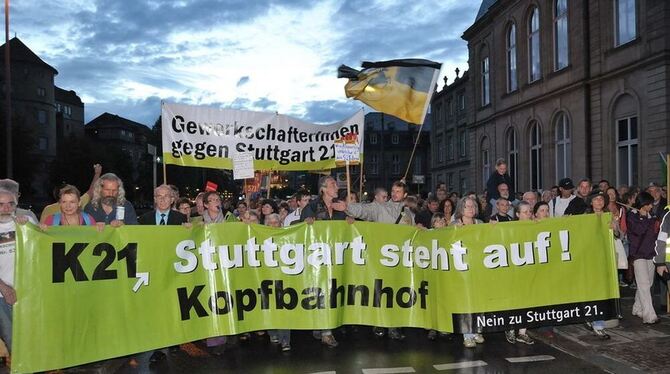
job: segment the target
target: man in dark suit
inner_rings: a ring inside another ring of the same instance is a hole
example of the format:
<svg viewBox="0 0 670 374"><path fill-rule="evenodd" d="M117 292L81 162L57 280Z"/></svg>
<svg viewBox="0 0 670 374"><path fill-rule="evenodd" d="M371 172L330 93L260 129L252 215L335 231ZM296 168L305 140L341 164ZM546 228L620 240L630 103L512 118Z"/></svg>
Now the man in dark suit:
<svg viewBox="0 0 670 374"><path fill-rule="evenodd" d="M168 185L161 185L154 190L154 201L155 209L144 214L138 218L139 225L180 225L187 222L187 217L183 214L171 208L174 202L174 198L172 190ZM162 350L155 350L150 358L150 363L156 363L165 359L166 355ZM177 353L179 350L179 346L173 346L169 348L170 353Z"/></svg>

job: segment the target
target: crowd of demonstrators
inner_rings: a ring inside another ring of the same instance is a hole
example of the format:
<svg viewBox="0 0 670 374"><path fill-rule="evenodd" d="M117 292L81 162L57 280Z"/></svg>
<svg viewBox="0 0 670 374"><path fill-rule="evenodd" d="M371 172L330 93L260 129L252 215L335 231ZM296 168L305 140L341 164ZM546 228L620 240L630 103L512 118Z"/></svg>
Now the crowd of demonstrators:
<svg viewBox="0 0 670 374"><path fill-rule="evenodd" d="M410 196L404 183L400 181L393 183L390 190L376 188L370 202L360 202L359 196L339 196L336 180L329 176L321 178L317 197L312 197L308 191L301 190L285 200L272 199L224 200L217 191L199 193L194 200L179 195L179 190L175 186L161 185L154 192L154 209L138 217L131 202L126 199L122 180L113 173L102 174L100 165L95 165L90 189L81 195L75 186L65 185L56 189L56 201L41 214L42 230L59 225L90 225L118 227L125 224L162 225L183 225L216 224L233 219L248 224L262 224L273 227L285 227L303 222L310 224L317 220L347 220L351 223L353 219L391 224L400 224L438 230L452 225L459 226L491 222L499 223L517 220L541 220L569 215L612 213L611 227L616 240L622 242L629 265L621 274L621 286L637 287L633 314L642 318L643 323L658 323L651 297L651 290L656 273L667 281L670 277L665 257L670 221L666 208L666 191L660 185L652 184L644 191L634 186L613 186L605 179L594 185L589 179L581 179L576 187L571 178L562 178L555 186L543 191L515 191L505 160L499 159L483 193L468 192L461 197L458 192L449 191L444 183L438 183L436 189L424 200L419 196ZM11 351L11 328L12 306L16 299L13 289L13 241L3 242L0 254L0 334ZM16 222L37 222L34 213L18 209L19 185L12 180L0 180L0 235L13 239ZM227 345L250 338L248 333L237 337L223 336L205 339L210 354L223 355ZM290 330L270 330L266 335L281 351L290 352ZM505 336L510 343L534 344L526 329L506 331ZM338 344L331 330L317 330L312 333L325 346L335 348ZM375 334L397 340L404 339L402 328L372 328ZM474 330L463 335L463 346L471 348L483 343L485 338ZM609 338L602 320L590 324L595 335L602 339ZM156 350L150 357L151 363L163 360L166 356L163 350ZM537 329L541 333L552 336L552 327ZM439 333L430 329L428 339L435 340ZM168 353L179 351L179 347L169 347Z"/></svg>

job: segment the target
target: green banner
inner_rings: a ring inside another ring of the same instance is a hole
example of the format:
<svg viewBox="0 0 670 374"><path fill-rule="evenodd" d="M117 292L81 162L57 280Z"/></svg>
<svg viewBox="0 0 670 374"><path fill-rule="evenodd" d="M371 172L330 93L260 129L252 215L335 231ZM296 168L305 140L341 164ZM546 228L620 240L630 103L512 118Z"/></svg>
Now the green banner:
<svg viewBox="0 0 670 374"><path fill-rule="evenodd" d="M16 286L18 299L14 309L13 372L32 372L61 368L216 336L266 329L326 329L348 324L415 327L457 332L490 332L511 328L540 326L610 318L614 313L614 299L619 298L612 236L608 224L611 216L590 215L546 220L477 225L431 230L420 230L405 226L358 222L319 222L280 229L240 223L226 223L189 228L164 226L127 226L98 233L94 227L53 227L44 232L31 225L21 225L17 230Z"/></svg>

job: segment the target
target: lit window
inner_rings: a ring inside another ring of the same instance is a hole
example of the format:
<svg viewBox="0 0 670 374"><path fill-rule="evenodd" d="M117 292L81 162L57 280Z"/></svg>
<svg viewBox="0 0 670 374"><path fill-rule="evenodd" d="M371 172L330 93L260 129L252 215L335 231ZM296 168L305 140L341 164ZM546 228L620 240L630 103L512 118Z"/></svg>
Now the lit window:
<svg viewBox="0 0 670 374"><path fill-rule="evenodd" d="M568 21L567 0L556 0L554 9L555 15L554 22L555 52L555 70L559 70L568 66Z"/></svg>
<svg viewBox="0 0 670 374"><path fill-rule="evenodd" d="M629 42L635 39L637 35L636 26L636 0L614 0L615 8L615 45L618 46Z"/></svg>
<svg viewBox="0 0 670 374"><path fill-rule="evenodd" d="M540 52L540 21L538 8L534 8L531 13L528 24L528 37L529 41L528 45L529 57L529 81L533 82L541 78Z"/></svg>

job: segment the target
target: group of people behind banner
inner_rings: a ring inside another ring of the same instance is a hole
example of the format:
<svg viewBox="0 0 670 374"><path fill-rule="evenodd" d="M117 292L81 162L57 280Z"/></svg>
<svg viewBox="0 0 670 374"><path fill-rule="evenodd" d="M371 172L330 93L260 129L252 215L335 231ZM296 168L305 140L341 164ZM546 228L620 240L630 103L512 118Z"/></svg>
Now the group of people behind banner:
<svg viewBox="0 0 670 374"><path fill-rule="evenodd" d="M612 216L611 226L624 258L620 273L620 287L636 287L634 314L648 324L658 323L651 294L655 273L667 281L668 269L665 263L666 243L670 226L667 210L666 189L652 183L645 191L635 187L621 186L617 189L604 180L595 186L587 179L582 179L576 187L570 178L561 179L557 185L545 191L528 191L516 194L505 161L501 159L496 162L496 170L488 180L487 189L482 195L468 193L462 196L456 192L448 193L445 184L440 182L424 201L420 195L410 196L403 180L393 183L389 193L384 187L377 188L369 202L359 202L357 195L342 196L334 178L326 175L320 179L316 197L301 189L287 200L265 199L256 201L224 200L217 191L202 192L193 200L180 196L177 187L163 184L154 190L154 209L138 216L132 203L126 199L122 180L113 173L102 174L102 167L94 164L94 175L89 189L83 194L73 185L60 186L55 192L57 202L44 208L39 223L43 230L60 225L95 225L101 230L107 225L114 227L131 224L154 225L181 225L210 224L232 221L280 227L303 222L310 224L316 220L360 220L392 224L413 225L427 229L440 229L449 225L498 224L514 220L539 220L567 215L610 212ZM11 353L11 337L12 305L17 301L13 286L16 223L38 223L37 218L32 212L18 208L19 185L11 180L0 180L0 335ZM210 355L222 355L227 347L252 338L265 336L283 352L291 351L291 332L287 330L271 330L266 332L207 338L205 344ZM508 343L534 344L534 340L525 328L504 332ZM406 338L401 328L373 327L375 336L399 340ZM326 347L335 348L339 344L331 330L313 331L313 336ZM463 335L463 346L470 348L485 342L485 337L474 330ZM590 326L597 337L609 340L604 321L594 321ZM150 355L150 362L155 363L165 359L167 353L157 349ZM432 330L426 332L428 339L433 340L448 334ZM553 328L540 328L537 332L553 338ZM179 352L182 347L168 347L169 354Z"/></svg>

